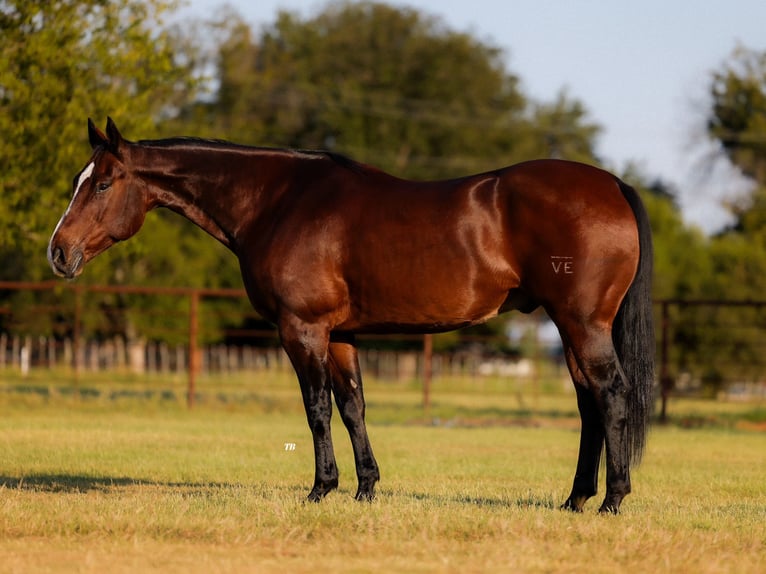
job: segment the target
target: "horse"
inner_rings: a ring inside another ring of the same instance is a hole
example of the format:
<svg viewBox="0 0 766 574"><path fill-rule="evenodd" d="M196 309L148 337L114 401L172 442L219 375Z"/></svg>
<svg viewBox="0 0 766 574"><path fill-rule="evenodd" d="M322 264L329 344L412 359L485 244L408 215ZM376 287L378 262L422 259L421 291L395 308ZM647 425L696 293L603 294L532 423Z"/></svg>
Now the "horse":
<svg viewBox="0 0 766 574"><path fill-rule="evenodd" d="M599 465L605 446L606 490L599 512L618 513L623 498L631 491L630 470L641 460L651 419L655 348L651 306L652 243L648 217L637 192L614 175L596 167L564 160L538 159L467 177L440 181L409 181L332 152L251 147L222 141L182 137L132 142L124 138L110 117L104 132L87 120L92 157L73 180L73 195L48 244L47 258L55 274L72 280L97 255L138 232L148 211L161 207L180 213L231 250L238 259L246 292L254 310L277 326L281 344L295 369L313 442L316 475L307 499L318 502L337 486L339 478L330 430L333 397L352 442L358 486L356 500L373 500L380 473L366 430L364 389L354 336L365 333L438 333L478 324L512 309L529 313L541 306L559 329L566 362L574 385L581 424L578 460L571 491L562 508L582 513L585 501L597 494Z"/></svg>

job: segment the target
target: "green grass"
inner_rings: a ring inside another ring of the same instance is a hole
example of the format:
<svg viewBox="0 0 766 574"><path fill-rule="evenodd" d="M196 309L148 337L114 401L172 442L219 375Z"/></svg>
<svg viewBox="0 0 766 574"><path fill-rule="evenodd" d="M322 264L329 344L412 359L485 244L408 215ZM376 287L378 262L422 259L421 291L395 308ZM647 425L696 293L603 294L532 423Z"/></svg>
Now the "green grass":
<svg viewBox="0 0 766 574"><path fill-rule="evenodd" d="M369 431L383 475L373 504L352 501L356 486L350 444L339 421L333 430L341 476L341 488L318 505L303 503L314 474L311 441L295 383L286 376L251 382L201 380L199 406L188 412L179 393L161 393L153 383L80 381L77 392L35 381L5 383L0 398L0 572L302 572L318 570L345 572L403 571L408 572L757 572L766 565L766 435L750 422L762 420L762 405L685 401L672 402L673 425L653 428L644 462L634 473L634 489L618 517L596 515L600 498L589 503L583 516L558 511L572 481L578 440L575 398L569 394L519 393L512 383L470 388L466 383L435 383L431 413L422 413L419 390L413 385L368 384ZM707 421L693 428L684 425L685 417ZM286 442L296 443L295 451L285 451Z"/></svg>

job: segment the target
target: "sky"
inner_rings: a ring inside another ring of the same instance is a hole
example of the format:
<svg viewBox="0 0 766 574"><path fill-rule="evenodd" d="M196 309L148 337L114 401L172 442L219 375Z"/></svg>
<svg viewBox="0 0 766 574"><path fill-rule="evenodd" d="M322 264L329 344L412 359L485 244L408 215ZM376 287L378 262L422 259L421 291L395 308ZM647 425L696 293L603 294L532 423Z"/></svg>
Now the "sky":
<svg viewBox="0 0 766 574"><path fill-rule="evenodd" d="M440 19L451 29L469 34L503 49L508 70L520 78L523 93L537 101L550 102L562 91L582 102L588 111L588 119L603 127L597 143L598 155L607 169L621 170L630 163L637 164L646 175L670 183L678 193L685 220L713 233L728 221L720 200L745 189L743 182L723 161L715 161L714 147L704 137L705 116L709 102L707 95L712 72L721 68L737 46L766 51L766 3L762 0L561 0L389 0L387 4L407 6ZM196 17L213 17L221 6L229 4L256 30L273 22L279 9L309 17L320 11L328 2L311 0L188 0L184 12Z"/></svg>

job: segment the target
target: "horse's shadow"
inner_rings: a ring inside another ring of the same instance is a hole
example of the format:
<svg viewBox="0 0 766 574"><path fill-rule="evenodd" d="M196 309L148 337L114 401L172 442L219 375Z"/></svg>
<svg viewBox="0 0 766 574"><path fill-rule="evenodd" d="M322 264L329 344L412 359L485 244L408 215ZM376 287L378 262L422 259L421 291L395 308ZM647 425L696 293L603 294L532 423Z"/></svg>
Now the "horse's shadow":
<svg viewBox="0 0 766 574"><path fill-rule="evenodd" d="M15 476L0 475L0 489L42 492L51 493L84 493L96 491L108 492L116 488L135 486L153 486L183 489L217 489L234 488L240 486L233 483L215 482L182 482L160 481L129 477L113 477L61 474L32 474L21 476Z"/></svg>
<svg viewBox="0 0 766 574"><path fill-rule="evenodd" d="M50 493L77 493L100 492L108 493L116 488L136 486L155 486L165 488L184 490L235 489L244 487L239 484L223 482L181 482L149 480L124 476L118 477L80 475L76 474L53 474L44 473L19 476L0 475L0 490L14 490ZM407 499L428 502L434 504L456 504L471 507L506 508L532 508L552 510L558 508L551 496L542 496L531 493L524 496L503 498L481 497L457 494L453 495L441 495L418 492L389 491L383 488L378 499ZM278 488L286 493L302 497L307 491L304 485L297 484ZM341 489L333 495L352 496L352 491ZM266 485L253 485L258 488Z"/></svg>
<svg viewBox="0 0 766 574"><path fill-rule="evenodd" d="M381 494L385 496L410 498L416 500L421 500L436 504L456 504L474 507L501 508L533 508L553 510L559 508L551 496L542 496L530 493L523 496L503 498L474 496L457 494L453 495L438 495L419 492L401 493L394 493L383 490Z"/></svg>
<svg viewBox="0 0 766 574"><path fill-rule="evenodd" d="M116 486L125 486L141 482L127 477L98 477L79 475L55 474L32 474L20 476L0 476L0 488L14 490L58 493L104 491Z"/></svg>

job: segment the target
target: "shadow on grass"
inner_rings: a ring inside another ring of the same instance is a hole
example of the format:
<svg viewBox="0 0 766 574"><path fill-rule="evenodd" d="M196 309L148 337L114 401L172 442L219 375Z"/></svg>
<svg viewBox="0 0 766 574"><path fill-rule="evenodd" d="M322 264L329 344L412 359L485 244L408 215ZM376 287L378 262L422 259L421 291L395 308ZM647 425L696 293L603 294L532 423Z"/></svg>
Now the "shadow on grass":
<svg viewBox="0 0 766 574"><path fill-rule="evenodd" d="M468 505L482 507L503 507L508 508L512 507L523 508L531 508L555 510L558 506L551 497L542 497L530 494L529 495L512 499L505 499L481 497L473 497L467 496L454 498L456 502Z"/></svg>
<svg viewBox="0 0 766 574"><path fill-rule="evenodd" d="M0 476L0 487L6 489L58 493L82 493L92 491L105 491L115 487L136 485L149 483L128 477L97 477L77 475L55 474L36 474L19 477Z"/></svg>
<svg viewBox="0 0 766 574"><path fill-rule="evenodd" d="M554 510L559 508L551 496L539 496L531 493L525 496L513 498L501 498L464 495L447 496L424 493L396 493L383 491L382 495L393 496L428 502L437 505L455 504L476 507L499 508L532 508Z"/></svg>
<svg viewBox="0 0 766 574"><path fill-rule="evenodd" d="M535 427L544 426L549 423L564 426L579 425L579 417L576 407L568 408L539 408L504 406L464 406L448 403L433 402L426 412L420 404L404 405L379 399L367 402L367 415L369 421L382 426L391 425L467 428L508 426L517 427Z"/></svg>
<svg viewBox="0 0 766 574"><path fill-rule="evenodd" d="M144 480L139 478L123 477L98 477L82 475L54 474L33 474L20 477L0 476L0 490L4 489L51 493L70 493L107 492L116 488L150 486L177 490L187 492L202 492L218 489L228 489L247 488L264 489L266 485L243 485L235 483L219 482L179 482ZM296 485L275 487L270 484L269 489L283 491L308 492L307 487Z"/></svg>
<svg viewBox="0 0 766 574"><path fill-rule="evenodd" d="M57 494L68 493L108 492L116 488L148 486L179 490L187 494L196 494L204 495L212 490L250 488L257 490L277 490L304 499L308 492L307 485L293 485L276 487L272 485L241 485L233 483L219 482L212 483L151 481L128 477L97 477L82 475L54 474L34 474L22 477L0 476L0 491L5 489ZM498 498L461 495L448 496L414 492L406 493L382 490L381 494L383 498L392 497L423 501L436 505L460 505L476 507L501 508L529 508L553 510L559 508L551 496L540 496L532 493L516 498ZM348 497L350 504L355 504L352 490L340 489L330 495Z"/></svg>

